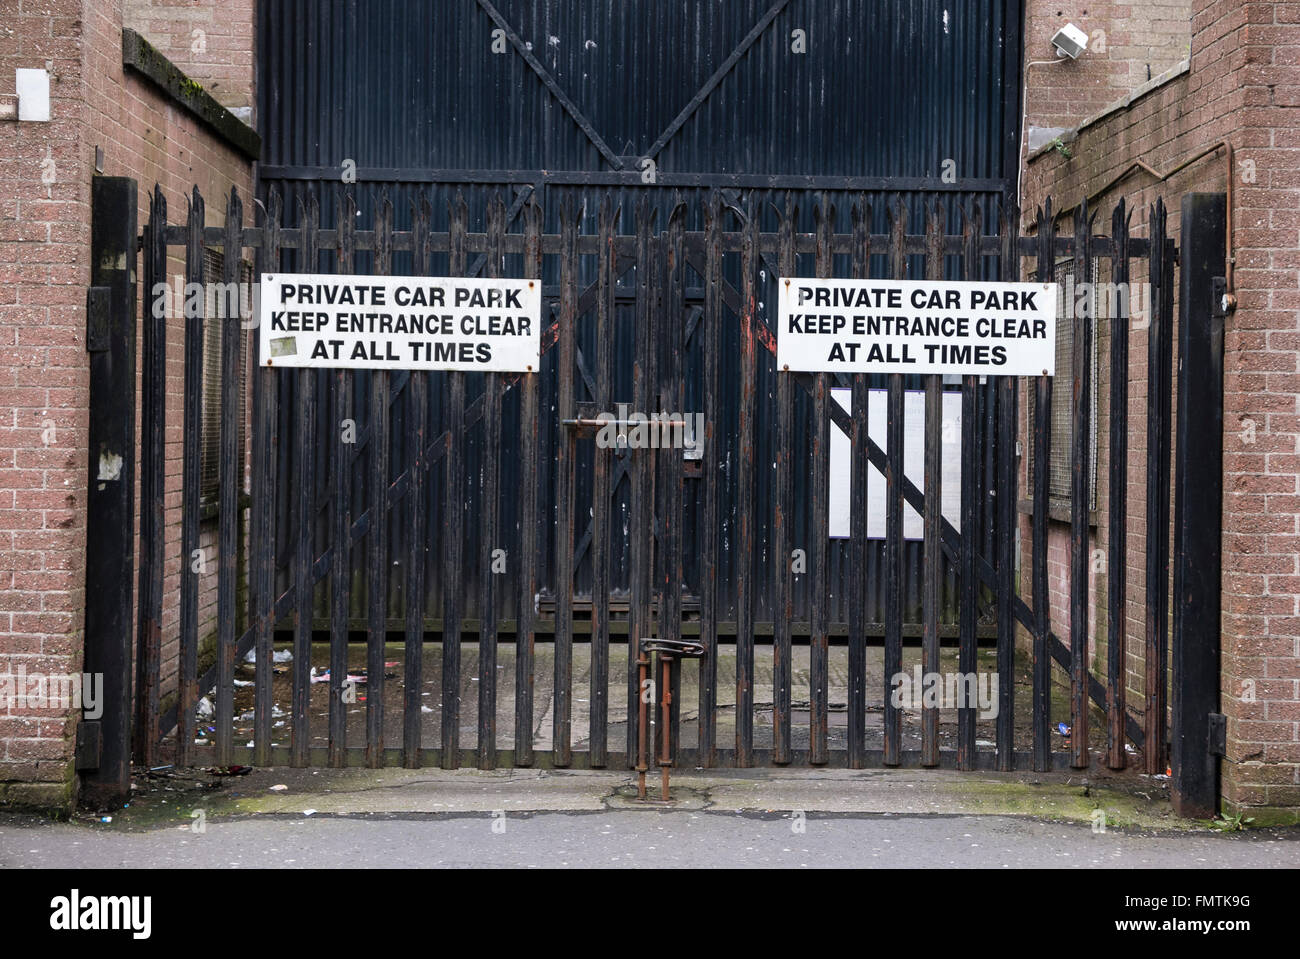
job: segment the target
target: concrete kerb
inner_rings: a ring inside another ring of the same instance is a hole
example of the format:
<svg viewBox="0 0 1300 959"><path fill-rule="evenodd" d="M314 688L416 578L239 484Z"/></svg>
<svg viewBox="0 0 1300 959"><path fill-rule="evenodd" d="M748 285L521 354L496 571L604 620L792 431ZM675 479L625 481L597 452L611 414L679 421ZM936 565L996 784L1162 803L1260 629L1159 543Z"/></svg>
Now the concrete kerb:
<svg viewBox="0 0 1300 959"><path fill-rule="evenodd" d="M1165 781L1130 773L1119 776L969 772L937 770L748 769L677 770L672 777L672 803L640 802L635 799L635 773L623 770L556 770L324 769L267 768L215 781L200 770L175 779L157 778L140 782L129 807L114 813L114 825L129 829L188 823L194 809L201 809L208 820L250 817L312 815L414 817L437 815L525 815L542 812L598 812L612 809L658 811L669 809L774 815L993 815L1105 824L1107 828L1182 830L1204 828L1204 824L1173 817Z"/></svg>

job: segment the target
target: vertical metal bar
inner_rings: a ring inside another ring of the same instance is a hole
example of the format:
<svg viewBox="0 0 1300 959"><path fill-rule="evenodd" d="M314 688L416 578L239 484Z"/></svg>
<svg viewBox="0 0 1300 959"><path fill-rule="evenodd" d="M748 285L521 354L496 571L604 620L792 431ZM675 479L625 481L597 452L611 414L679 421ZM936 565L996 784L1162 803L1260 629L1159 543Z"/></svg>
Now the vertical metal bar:
<svg viewBox="0 0 1300 959"><path fill-rule="evenodd" d="M646 305L646 351L645 355L646 393L645 412L655 412L661 403L660 370L664 348L664 312L667 286L665 244L661 234L655 233L648 242L651 248ZM647 608L647 633L652 636L661 636L663 609L656 576L657 564L661 562L665 542L661 526L663 510L661 498L663 488L661 456L656 446L652 447L646 463L645 526L646 531L644 576ZM645 735L647 742L658 729L654 708L647 711ZM643 687L644 694L653 697L659 683L656 672L651 668L649 688ZM648 748L653 751L662 747L658 737ZM652 697L646 704L653 707Z"/></svg>
<svg viewBox="0 0 1300 959"><path fill-rule="evenodd" d="M502 397L500 373L488 372L484 377L483 445L480 463L480 550L478 728L477 732L478 762L479 769L493 769L496 764L496 716L498 620L493 555L499 540L499 495ZM492 279L500 276L503 258L506 209L498 194L489 201L487 213L488 257L485 274Z"/></svg>
<svg viewBox="0 0 1300 959"><path fill-rule="evenodd" d="M791 731L792 631L794 611L793 550L794 503L793 482L795 434L794 378L788 369L781 369L777 375L776 487L773 538L773 556L776 562L777 600L774 616L773 666L773 763L779 765L791 762ZM787 191L778 228L778 256L782 282L787 284L797 273L794 237L798 213L792 195ZM752 725L748 725L750 740L742 746L738 741L738 766L742 750L746 757L745 765L751 765ZM741 677L738 664L738 710ZM745 681L752 687L752 673Z"/></svg>
<svg viewBox="0 0 1300 959"><path fill-rule="evenodd" d="M134 561L135 390L137 313L135 264L138 199L136 181L127 177L91 177L91 288L87 293L88 406L88 473L85 583L85 672L102 676L102 750L98 767L83 776L83 795L110 804L130 795L131 728L132 588ZM120 456L120 469L100 471L104 453Z"/></svg>
<svg viewBox="0 0 1300 959"><path fill-rule="evenodd" d="M705 298L703 322L704 352L704 433L694 440L703 444L704 508L702 527L700 590L700 638L705 650L700 661L698 751L700 765L708 767L715 765L716 741L716 698L718 638L718 592L717 573L720 526L719 514L720 500L719 424L723 413L720 382L722 309L721 292L721 248L722 209L720 195L715 191L710 194L705 210ZM741 592L750 584L737 582ZM740 563L747 565L746 555L742 552ZM742 340L748 335L742 329ZM737 570L738 579L744 576Z"/></svg>
<svg viewBox="0 0 1300 959"><path fill-rule="evenodd" d="M1225 194L1185 194L1182 204L1183 253L1180 298L1179 388L1174 540L1173 680L1172 797L1175 813L1185 817L1212 817L1217 811L1220 796L1216 750L1209 748L1211 715L1219 712L1220 678L1221 529L1223 480L1223 346L1226 284L1221 272L1227 256L1226 240L1227 202Z"/></svg>
<svg viewBox="0 0 1300 959"><path fill-rule="evenodd" d="M312 573L315 557L316 482L315 471L316 370L307 368L295 370L295 382L297 395L295 468L296 514L297 537L295 571L296 613L292 673L291 730L291 766L306 767L309 761L310 735L308 705L310 690L310 663L315 590ZM307 272L315 272L318 256L319 200L313 191L305 204L299 199L300 251Z"/></svg>
<svg viewBox="0 0 1300 959"><path fill-rule="evenodd" d="M177 754L176 764L182 768L192 764L196 722L195 710L198 699L198 625L199 573L195 554L200 548L201 424L205 297L185 298L184 385L182 440L182 510ZM196 185L188 202L185 276L186 286L203 282L203 233L205 225L204 202ZM263 429L268 395L274 391L274 381L257 370L254 421L258 430ZM255 760L260 766L269 762L269 732L264 743L260 729L255 729ZM266 530L257 524L252 538L254 567L270 547L257 539ZM265 463L255 462L254 491L259 508L270 492L257 472ZM268 215L268 242L278 236L279 194L274 193L269 211L277 221L273 228ZM263 584L255 583L256 602L260 605L266 602ZM265 245L260 252L264 258L269 254ZM254 520L262 514L255 511Z"/></svg>
<svg viewBox="0 0 1300 959"><path fill-rule="evenodd" d="M1168 262L1166 210L1162 199L1157 199L1150 216L1149 280L1152 288L1149 302L1146 486L1146 579L1144 752L1145 770L1149 775L1166 772L1166 707L1168 636L1169 545L1169 425L1170 381L1165 372L1172 349L1172 289L1167 289L1172 273L1172 262Z"/></svg>
<svg viewBox="0 0 1300 959"><path fill-rule="evenodd" d="M387 634L388 592L389 454L389 373L385 370L371 370L371 394L370 453L368 483L370 487L370 524L367 540L367 570L366 577L368 608L367 708L366 713L367 734L366 761L370 769L383 766L384 740L384 665ZM386 189L375 214L375 241L374 268L377 275L387 276L391 273L393 207Z"/></svg>
<svg viewBox="0 0 1300 959"><path fill-rule="evenodd" d="M628 725L627 754L629 768L648 735L642 725L645 714L646 692L642 689L641 642L650 636L651 591L653 551L652 452L645 448L629 453L633 458L630 533L630 597L628 651ZM633 401L637 411L649 412L653 370L652 336L655 254L652 238L654 214L647 195L641 194L636 211L636 270L637 284L636 307L636 338L633 363Z"/></svg>
<svg viewBox="0 0 1300 959"><path fill-rule="evenodd" d="M573 430L566 430L560 438L557 458L555 599L553 747L556 767L568 766L571 762L572 656L573 630L574 516L576 436ZM577 236L578 214L570 194L565 194L561 212L561 290L558 341L558 414L562 418L576 418L575 370L578 270Z"/></svg>
<svg viewBox="0 0 1300 959"><path fill-rule="evenodd" d="M890 373L887 396L886 551L886 601L884 691L884 765L898 765L901 760L901 715L891 696L893 680L902 670L903 528L903 489L904 467L903 444L904 395L902 374ZM891 275L896 279L906 278L905 236L907 213L901 198L889 209L891 225L890 247Z"/></svg>
<svg viewBox="0 0 1300 959"><path fill-rule="evenodd" d="M655 614L654 636L661 639L667 635L672 611L667 585L671 578L668 567L671 562L669 528L674 522L666 499L671 478L667 475L668 453L665 447L670 437L656 426L651 426L651 444L654 451L651 498L652 530L651 594ZM665 400L671 389L665 383L672 374L675 358L671 350L669 325L673 320L673 263L667 228L656 237L655 296L651 310L650 341L652 345L651 400L647 414L661 413L673 408ZM654 691L660 708L649 713L654 735L652 750L655 757L666 757L667 740L671 730L671 663L660 653L654 653L651 674L654 678Z"/></svg>
<svg viewBox="0 0 1300 959"><path fill-rule="evenodd" d="M614 451L597 445L594 454L594 473L590 556L592 565L592 605L589 739L592 766L598 768L608 764L607 722L608 716L610 549L610 466ZM599 246L597 284L596 364L595 377L597 410L610 411L614 322L614 230L615 214L611 196L607 191L601 201L599 212Z"/></svg>
<svg viewBox="0 0 1300 959"><path fill-rule="evenodd" d="M515 741L515 765L530 766L533 759L534 647L537 615L538 570L539 474L538 448L540 424L538 413L539 370L529 369L520 383L520 405L519 440L521 477L519 527L520 570L516 640ZM524 210L525 236L524 276L536 280L541 278L541 210L533 199Z"/></svg>
<svg viewBox="0 0 1300 959"><path fill-rule="evenodd" d="M1108 499L1109 543L1107 601L1108 642L1107 647L1107 705L1108 721L1107 766L1112 769L1122 769L1126 766L1125 735L1126 703L1127 523L1129 292L1128 219L1125 200L1121 197L1112 215L1111 279L1115 289L1121 291L1115 299L1117 309L1110 326L1109 495Z"/></svg>
<svg viewBox="0 0 1300 959"><path fill-rule="evenodd" d="M1047 555L1051 440L1052 377L1041 376L1036 379L1034 422L1032 548L1032 596L1034 617L1032 695L1033 760L1035 772L1051 770L1051 653L1048 646L1050 626L1050 601L1048 592ZM1037 275L1040 282L1052 284L1055 280L1055 223L1050 196L1038 211L1037 235L1038 239Z"/></svg>
<svg viewBox="0 0 1300 959"><path fill-rule="evenodd" d="M347 670L351 584L352 469L356 429L355 421L348 430L344 422L353 419L352 400L353 374L347 369L332 370L334 395L332 448L334 502L331 514L331 540L334 546L331 555L329 725L328 750L330 767L340 768L345 765L347 704L344 700ZM355 267L355 231L356 205L354 195L349 192L339 201L337 265L338 274L351 274Z"/></svg>
<svg viewBox="0 0 1300 959"><path fill-rule="evenodd" d="M164 566L165 435L166 423L166 314L153 298L144 325L140 387L140 450L143 462L140 472L140 505L139 646L136 655L136 710L135 757L139 764L153 765L159 743L159 694L162 636L162 570ZM166 200L156 185L149 201L149 223L144 235L144 286L152 299L157 283L166 283Z"/></svg>
<svg viewBox="0 0 1300 959"><path fill-rule="evenodd" d="M1013 605L1017 593L1015 575L1015 531L1017 515L1017 482L1018 380L1013 377L1004 376L997 379L998 450L997 517L997 641L998 711L996 721L996 742L998 770L1009 771L1014 768L1014 711L1016 627ZM1000 228L1002 243L1000 268L1003 281L1016 282L1020 281L1019 237L1019 212L1013 203L1004 208Z"/></svg>
<svg viewBox="0 0 1300 959"><path fill-rule="evenodd" d="M982 500L978 518L979 522L980 551L990 564L994 561L996 528L996 456L999 439L997 434L996 407L996 380L986 376L981 378L978 402L978 412L980 419L979 447L982 482L981 488Z"/></svg>
<svg viewBox="0 0 1300 959"><path fill-rule="evenodd" d="M656 527L661 530L659 556L659 618L657 635L670 642L680 641L682 628L684 521L682 427L659 429L659 449L657 457L662 485L662 513ZM684 358L685 288L684 235L686 205L679 201L673 207L664 238L663 272L664 278L663 308L660 314L661 349L659 369L658 412L669 413L671 419L680 422L683 408L685 365ZM657 729L660 754L675 757L679 741L680 705L680 659L673 657L666 671L671 681L670 723Z"/></svg>
<svg viewBox="0 0 1300 959"><path fill-rule="evenodd" d="M253 643L255 665L253 697L253 762L260 766L270 766L274 706L271 691L271 641L275 623L275 472L279 422L277 411L279 404L277 371L262 364L259 356L253 395L253 514L250 520L249 545L254 604ZM189 404L189 364L193 363L194 391L194 463L187 467L185 485L188 490L192 468L194 496L194 543L198 543L199 444L202 410L203 344L203 319L200 314L188 335L196 339L193 359L186 344L186 400ZM280 220L282 201L279 190L273 190L267 199L265 235L261 246L259 267L263 274L280 270ZM197 252L193 268L197 277L202 277L203 203L196 186L190 228L191 241ZM190 414L187 404L187 425Z"/></svg>
<svg viewBox="0 0 1300 959"><path fill-rule="evenodd" d="M866 656L868 511L865 507L870 466L866 448L869 437L869 375L859 372L852 374L852 413L853 423L851 477L851 571L849 585L848 687L848 765L858 770L866 765ZM870 270L872 209L863 194L853 206L852 274L859 279L869 278Z"/></svg>
<svg viewBox="0 0 1300 959"><path fill-rule="evenodd" d="M217 765L230 765L232 757L234 668L235 664L236 594L238 568L236 544L238 521L237 510L240 477L238 473L241 400L239 389L241 378L237 373L240 357L241 324L237 318L222 320L221 356L222 360L219 485L219 536L220 550L218 584L216 743ZM239 278L242 249L242 203L236 188L232 187L227 208L224 233L222 281L228 291Z"/></svg>
<svg viewBox="0 0 1300 959"><path fill-rule="evenodd" d="M1089 687L1088 642L1089 638L1088 593L1092 409L1091 405L1093 310L1086 296L1076 306L1074 319L1072 404L1071 577L1070 585L1071 643L1072 767L1087 768L1089 761ZM1090 212L1085 198L1075 213L1074 275L1077 282L1092 282Z"/></svg>
<svg viewBox="0 0 1300 959"><path fill-rule="evenodd" d="M982 585L977 570L977 557L979 550L979 513L981 506L982 471L981 467L980 422L978 412L979 376L967 374L962 381L962 424L961 519L959 556L960 574L958 671L964 676L973 675L977 668L977 648L978 600ZM964 244L964 274L967 282L981 279L981 254L982 212L976 205L963 220ZM957 762L959 770L975 769L976 743L976 708L968 701L958 712Z"/></svg>
<svg viewBox="0 0 1300 959"><path fill-rule="evenodd" d="M829 496L830 395L830 374L822 372L815 375L813 396L814 402L810 473L812 488L812 516L811 520L813 587L809 594L812 605L810 612L810 765L825 764L828 760L828 676L830 603ZM836 209L823 192L815 208L816 234L815 269L818 277L830 277L832 273L832 239Z"/></svg>
<svg viewBox="0 0 1300 959"><path fill-rule="evenodd" d="M428 420L428 372L412 370L408 382L408 405L406 421L406 441L409 482L405 500L405 533L407 550L405 576L406 629L404 655L403 764L406 768L420 768L423 720L423 662L425 627L426 573L428 546L426 536L426 507ZM412 201L413 261L415 275L426 276L431 272L430 224L432 211L427 197L422 191L417 199Z"/></svg>
<svg viewBox="0 0 1300 959"><path fill-rule="evenodd" d="M974 675L978 665L977 652L978 599L981 585L977 571L979 490L980 486L976 399L978 377L974 375L963 376L962 401L963 430L961 440L963 454L961 534L959 556L960 572L958 671L964 676ZM976 758L976 708L968 701L958 712L957 766L963 770L975 769Z"/></svg>
<svg viewBox="0 0 1300 959"><path fill-rule="evenodd" d="M924 381L924 478L922 610L923 622L922 653L924 674L938 675L940 666L940 646L939 625L942 576L941 528L943 405L943 384L941 375L929 374ZM943 278L943 230L937 201L932 201L926 209L926 278L935 282ZM922 699L922 766L937 766L939 762L938 707Z"/></svg>
<svg viewBox="0 0 1300 959"><path fill-rule="evenodd" d="M149 292L151 308L145 313L141 352L141 450L139 530L140 534L138 644L136 659L136 729L134 751L137 764L154 766L159 736L159 699L165 520L166 338L167 312L159 307L155 284L166 283L166 242L167 208L160 185L150 198L150 213L143 240L144 287Z"/></svg>
<svg viewBox="0 0 1300 959"><path fill-rule="evenodd" d="M755 410L757 394L757 325L761 321L757 313L758 298L757 273L759 250L759 211L751 204L746 213L741 252L742 294L738 478L737 511L739 522L739 554L736 568L737 586L736 603L737 631L735 651L737 681L735 710L737 765L749 765L752 746L754 649L756 606L756 536L754 512L755 482ZM709 674L711 683L716 684L716 666ZM710 426L710 444L718 432Z"/></svg>
<svg viewBox="0 0 1300 959"><path fill-rule="evenodd" d="M447 448L445 456L442 587L444 599L442 658L441 761L444 769L458 768L460 763L459 729L460 717L460 652L463 606L461 578L464 564L464 513L465 505L464 446L460 426L465 420L465 373L453 371L447 374L448 402L443 421L447 430ZM466 264L467 205L460 191L449 206L449 272L452 277L464 275Z"/></svg>

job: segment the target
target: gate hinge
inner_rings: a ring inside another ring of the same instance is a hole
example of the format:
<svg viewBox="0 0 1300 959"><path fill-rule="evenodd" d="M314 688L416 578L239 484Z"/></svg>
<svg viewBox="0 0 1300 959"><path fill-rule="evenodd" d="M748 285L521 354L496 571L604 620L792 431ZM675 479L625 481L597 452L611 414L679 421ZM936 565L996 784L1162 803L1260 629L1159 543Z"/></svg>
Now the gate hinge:
<svg viewBox="0 0 1300 959"><path fill-rule="evenodd" d="M1208 717L1208 741L1207 745L1208 751L1211 755L1222 756L1226 755L1226 716L1221 713L1210 713Z"/></svg>
<svg viewBox="0 0 1300 959"><path fill-rule="evenodd" d="M77 724L75 751L75 767L78 772L97 769L101 766L102 744L102 729L100 721L90 721L84 720Z"/></svg>
<svg viewBox="0 0 1300 959"><path fill-rule="evenodd" d="M110 327L111 289L106 286L93 286L88 288L86 306L86 348L88 352L102 352L110 349Z"/></svg>

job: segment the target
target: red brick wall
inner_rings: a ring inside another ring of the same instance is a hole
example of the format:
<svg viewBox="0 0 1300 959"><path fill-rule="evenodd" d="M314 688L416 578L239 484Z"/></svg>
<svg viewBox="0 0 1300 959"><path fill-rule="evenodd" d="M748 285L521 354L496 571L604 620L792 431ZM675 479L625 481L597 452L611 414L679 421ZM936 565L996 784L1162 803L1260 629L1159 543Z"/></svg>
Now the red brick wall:
<svg viewBox="0 0 1300 959"><path fill-rule="evenodd" d="M162 53L191 78L201 83L219 103L246 119L247 115L240 111L252 109L254 102L254 0L124 0L126 25L142 34Z"/></svg>
<svg viewBox="0 0 1300 959"><path fill-rule="evenodd" d="M1095 0L1082 5L1029 0L1025 16L1026 108L1025 128L1072 128L1121 99L1187 57L1191 35L1190 18L1192 0ZM1068 22L1090 35L1088 50L1075 61L1059 61L1050 38Z"/></svg>
<svg viewBox="0 0 1300 959"><path fill-rule="evenodd" d="M102 56L103 80L91 94L91 121L88 134L105 148L105 174L131 176L140 183L140 227L148 218L149 198L155 185L162 186L169 223L186 223L186 202L195 184L205 200L206 223L222 225L232 185L238 189L244 201L246 222L252 217L252 185L250 164L240 153L213 135L199 120L164 97L151 81L121 66L120 36L123 16L106 9L87 24L101 34L94 55ZM167 379L177 387L168 391L166 406L165 564L163 589L161 694L166 697L175 691L179 633L179 594L183 565L180 546L183 393L184 323L177 307L170 316L167 333ZM215 589L220 560L211 530L206 528L200 542L206 556L206 574L201 577L199 631L202 638L215 620ZM173 287L178 276L184 282L184 250L173 246L169 251L167 283ZM152 306L152 292L140 287L141 315ZM146 5L137 2L126 4L128 17L139 15Z"/></svg>
<svg viewBox="0 0 1300 959"><path fill-rule="evenodd" d="M52 121L0 124L0 672L21 667L49 674L79 673L82 665L86 519L88 364L84 341L86 288L89 282L90 186L96 145L104 148L104 174L135 177L140 183L140 223L147 217L149 190L159 181L167 194L172 222L183 220L185 192L196 182L207 198L209 223L222 215L231 184L251 197L251 165L145 79L123 71L121 56L122 0L17 0L6 5L6 32L0 32L0 97L13 95L14 68L52 66ZM71 764L75 718L65 710L16 710L0 702L0 802L66 807L76 789ZM168 545L166 637L174 645L179 569L180 388L168 398ZM168 330L168 375L178 386L182 378L182 324L176 320ZM148 307L148 291L140 290L141 310Z"/></svg>
<svg viewBox="0 0 1300 959"><path fill-rule="evenodd" d="M51 123L0 123L0 385L0 672L74 673L81 669L87 464L86 441L88 377L84 339L89 237L89 181L82 137L86 111L80 28L83 0L52 0L46 3L6 4L5 30L0 32L0 96L13 97L15 67L51 68ZM72 724L65 710L19 710L1 702L0 721L0 801L65 804L73 783L69 765Z"/></svg>
<svg viewBox="0 0 1300 959"><path fill-rule="evenodd" d="M1222 707L1229 720L1223 794L1229 806L1271 806L1268 817L1295 818L1300 812L1300 585L1300 507L1296 352L1300 311L1300 136L1292 112L1300 102L1300 3L1195 0L1190 70L1085 128L1066 144L1074 159L1050 151L1030 159L1024 172L1023 205L1031 210L1049 193L1067 206L1105 186L1136 159L1163 172L1222 138L1236 148L1234 179L1236 285L1239 307L1226 322L1223 552ZM1140 652L1144 633L1146 331L1133 329L1130 336L1130 402L1128 630L1132 707L1142 709ZM1159 194L1170 208L1170 235L1178 236L1179 197L1191 191L1225 192L1229 175L1223 150L1162 181L1142 171L1111 187L1101 199L1100 230L1109 233L1109 211L1122 195L1134 207L1134 235L1146 235L1147 205ZM1100 438L1108 430L1108 327L1102 323L1099 376ZM1100 526L1093 548L1106 548L1105 522L1109 506L1103 441L1098 481ZM1092 618L1095 652L1104 656L1104 591ZM1054 604L1053 623L1068 613ZM1066 548L1060 530L1051 547Z"/></svg>
<svg viewBox="0 0 1300 959"><path fill-rule="evenodd" d="M1223 705L1228 718L1227 799L1244 805L1259 803L1300 811L1300 617L1296 616L1300 586L1300 506L1298 433L1300 278L1300 136L1295 107L1300 106L1300 3L1208 4L1207 31L1231 26L1222 43L1231 68L1210 91L1239 104L1237 161L1254 163L1254 183L1240 182L1236 198L1236 277L1239 306L1226 326L1223 677ZM1245 427L1248 418L1256 423L1252 443ZM1253 702L1244 696L1253 682Z"/></svg>

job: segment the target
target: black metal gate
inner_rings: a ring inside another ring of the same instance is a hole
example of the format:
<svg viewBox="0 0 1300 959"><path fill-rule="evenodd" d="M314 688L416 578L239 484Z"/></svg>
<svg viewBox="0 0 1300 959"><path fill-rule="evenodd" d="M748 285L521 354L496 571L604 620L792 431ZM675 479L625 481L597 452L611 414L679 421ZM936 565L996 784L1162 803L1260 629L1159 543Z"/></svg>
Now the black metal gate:
<svg viewBox="0 0 1300 959"><path fill-rule="evenodd" d="M1130 743L1149 772L1164 772L1169 551L1164 535L1148 543L1145 645L1126 650L1124 620L1127 527L1123 495L1110 497L1106 679L1089 670L1088 580L1093 355L1074 350L1073 422L1069 636L1058 637L1049 616L1047 568L1050 377L1025 384L1033 397L1027 574L1017 574L1019 381L1010 378L870 377L779 372L772 325L777 276L914 277L1051 281L1062 258L1082 277L1096 260L1108 261L1111 282L1127 286L1135 258L1149 269L1147 529L1168 529L1174 249L1160 202L1151 209L1149 238L1130 237L1124 202L1114 208L1109 235L1095 235L1086 202L1074 211L1075 234L1057 237L1050 203L1024 238L1017 213L927 202L917 231L901 197L885 194L674 194L646 190L622 207L609 195L565 195L556 211L527 204L513 233L501 197L487 196L476 219L462 196L440 211L417 199L403 231L386 196L362 229L352 196L342 198L335 229L321 229L318 204L308 195L286 227L278 193L250 226L233 191L224 226L210 227L196 187L183 225L170 225L160 189L142 236L147 291L165 276L169 247L184 247L185 279L207 288L206 250L223 249L222 282L236 285L245 254L263 271L536 277L555 318L543 337L544 369L526 375L289 370L257 366L247 321L209 316L210 296L187 299L179 644L164 663L162 589L142 589L136 754L151 765L165 746L180 764L634 767L643 722L638 651L690 641L703 649L697 664L668 654L650 676L668 676L670 721L655 723L656 752L679 766L817 765L1018 768L1086 767L1095 753L1122 769ZM220 486L214 526L216 618L200 622L202 514L198 484L205 325L220 326ZM704 415L700 459L682 450L597 446L592 429L621 403L633 411ZM900 705L890 693L910 667L939 674L949 656L949 672L997 677L994 717L967 702L942 726L943 704ZM1129 314L1123 297L1110 315L1111 489L1126 488ZM143 479L162 490L165 378L145 376ZM960 407L960 521L942 514L940 492L945 393ZM848 442L852 525L845 541L828 536L832 430ZM904 473L905 397L920 390L925 410L923 479ZM141 583L153 582L168 561L160 497L142 530ZM1125 706L1129 659L1146 664L1143 723ZM884 485L884 538L869 535L868 485L875 470ZM510 457L526 480L553 459L555 480L501 488L501 465ZM146 325L144 370L165 355L165 316ZM905 554L912 550L923 573L919 598L904 595ZM1094 312L1084 305L1073 317L1074 343L1091 343ZM1052 663L1069 674L1068 704L1052 702ZM248 432L237 375L244 355L252 381ZM905 510L919 513L923 537L906 540ZM884 405L884 442L869 427L873 405ZM1091 709L1104 715L1104 737L1088 735ZM238 468L247 435L249 499ZM1053 720L1069 724L1067 749Z"/></svg>

